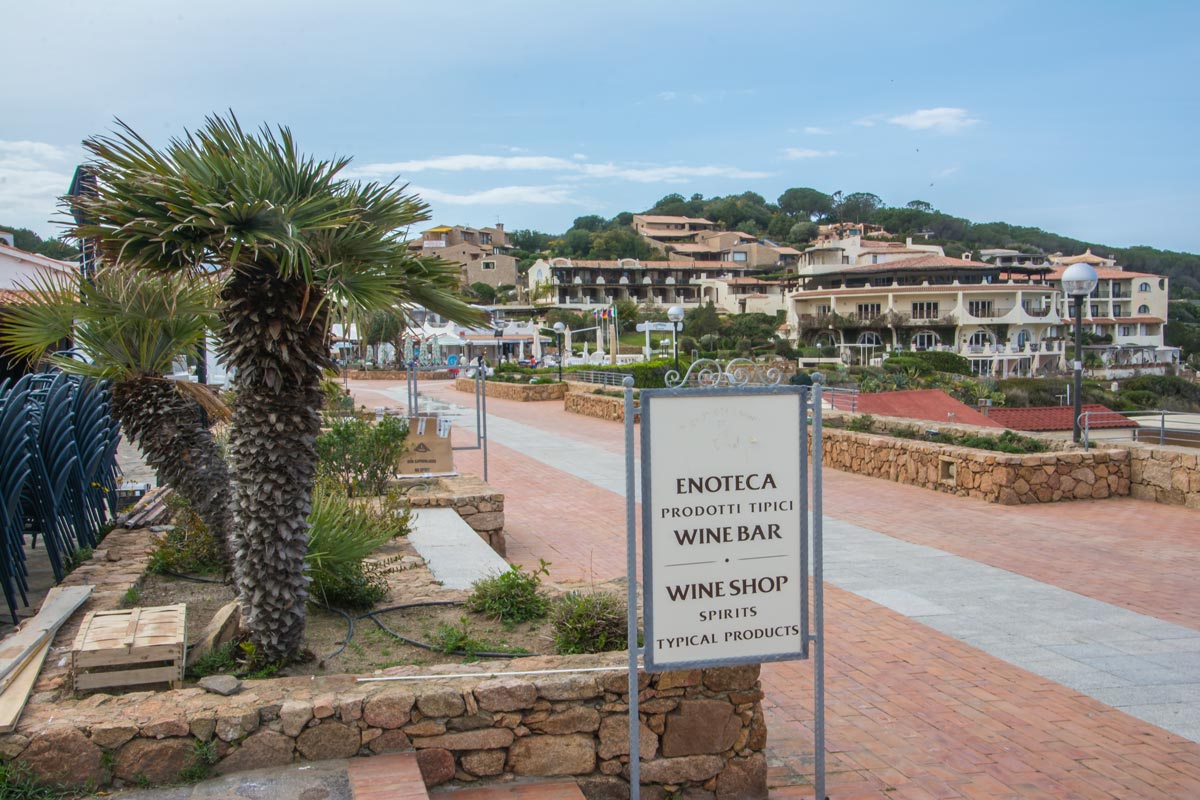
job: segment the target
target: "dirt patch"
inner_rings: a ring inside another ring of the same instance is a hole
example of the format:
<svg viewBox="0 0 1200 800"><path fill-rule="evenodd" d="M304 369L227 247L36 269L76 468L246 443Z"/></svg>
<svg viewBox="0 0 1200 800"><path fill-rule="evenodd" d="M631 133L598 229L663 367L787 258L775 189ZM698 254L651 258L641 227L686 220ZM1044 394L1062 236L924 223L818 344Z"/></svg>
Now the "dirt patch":
<svg viewBox="0 0 1200 800"><path fill-rule="evenodd" d="M460 592L443 592L447 599L429 601L454 604L390 610L393 605L410 602L394 589L391 598L378 606L373 619L362 612L349 612L353 620L353 635L346 641L350 627L345 616L310 604L305 646L313 659L284 669L282 675L369 673L395 666L464 663L490 657L490 653L553 654L553 633L546 619L509 626L465 609ZM138 605L148 607L182 602L187 604L187 641L195 642L216 611L236 597L231 585L225 583L195 582L170 576L150 574L144 577ZM475 653L464 657L403 642L392 633L437 647Z"/></svg>

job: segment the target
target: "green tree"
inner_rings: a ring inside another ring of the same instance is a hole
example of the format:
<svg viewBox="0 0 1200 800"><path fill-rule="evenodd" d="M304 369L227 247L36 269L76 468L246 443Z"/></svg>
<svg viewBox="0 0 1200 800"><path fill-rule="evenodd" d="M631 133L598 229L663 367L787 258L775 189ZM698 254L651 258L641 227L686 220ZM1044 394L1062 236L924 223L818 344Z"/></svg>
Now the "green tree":
<svg viewBox="0 0 1200 800"><path fill-rule="evenodd" d="M247 133L232 117L210 117L202 128L157 149L125 125L113 136L96 136L85 141L101 190L95 197L72 198L77 210L90 222L75 229L74 235L97 239L107 260L129 268L192 273L206 264L222 270L218 309L223 353L234 372L237 397L229 436L229 465L233 479L235 580L243 608L243 620L258 659L272 663L296 657L304 641L307 593L304 571L322 397L320 383L331 362L328 340L333 308L353 314L414 304L461 323L482 323L486 317L456 297L460 270L453 263L410 254L399 233L428 219L428 206L393 184L361 183L340 176L349 159L320 160L300 153L288 128Z"/></svg>
<svg viewBox="0 0 1200 800"><path fill-rule="evenodd" d="M221 545L227 567L230 562L231 506L229 473L206 421L206 414L227 418L228 412L218 398L202 384L166 379L177 359L195 353L214 319L212 287L207 282L180 275L147 276L119 270L102 270L91 283L53 274L34 278L24 287L30 290L28 302L12 306L0 333L0 337L17 355L35 361L56 350L63 339L71 338L87 360L57 354L48 356L50 363L66 372L112 383L112 412L127 435L133 439L162 480L188 501Z"/></svg>
<svg viewBox="0 0 1200 800"><path fill-rule="evenodd" d="M75 260L79 255L79 249L73 245L58 238L43 239L34 231L21 227L11 227L0 225L0 230L8 231L13 234L14 246L22 250L61 260Z"/></svg>
<svg viewBox="0 0 1200 800"><path fill-rule="evenodd" d="M488 284L483 282L475 282L469 286L471 293L483 303L489 305L494 303L496 298L496 292L495 288Z"/></svg>
<svg viewBox="0 0 1200 800"><path fill-rule="evenodd" d="M706 335L715 334L720 330L721 322L712 300L706 304L690 309L685 312L683 332L692 337L703 340Z"/></svg>
<svg viewBox="0 0 1200 800"><path fill-rule="evenodd" d="M788 242L797 244L809 242L816 238L818 231L818 227L817 223L805 220L795 223L789 230L786 239Z"/></svg>
<svg viewBox="0 0 1200 800"><path fill-rule="evenodd" d="M861 222L868 221L875 212L883 207L883 202L877 195L865 192L857 192L846 195L838 204L836 210L839 221Z"/></svg>
<svg viewBox="0 0 1200 800"><path fill-rule="evenodd" d="M592 232L597 232L605 229L608 223L603 217L596 215L587 215L576 218L573 223L572 228Z"/></svg>
<svg viewBox="0 0 1200 800"><path fill-rule="evenodd" d="M828 195L815 189L804 187L787 189L778 199L778 204L780 209L789 215L809 220L814 220L832 215L834 208L833 199Z"/></svg>
<svg viewBox="0 0 1200 800"><path fill-rule="evenodd" d="M906 208L929 213L935 212L933 207L929 202L918 200L914 200L906 203Z"/></svg>

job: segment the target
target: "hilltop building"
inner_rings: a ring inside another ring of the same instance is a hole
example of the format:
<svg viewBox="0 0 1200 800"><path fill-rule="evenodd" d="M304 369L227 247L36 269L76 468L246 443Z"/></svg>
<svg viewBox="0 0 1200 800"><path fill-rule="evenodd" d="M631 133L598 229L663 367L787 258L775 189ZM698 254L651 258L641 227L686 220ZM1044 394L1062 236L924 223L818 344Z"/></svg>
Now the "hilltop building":
<svg viewBox="0 0 1200 800"><path fill-rule="evenodd" d="M463 286L469 286L475 283L484 283L493 287L504 285L516 285L518 273L518 259L508 254L513 248L502 223L497 223L495 227L478 229L462 226L438 226L424 231L421 238L408 243L409 251L427 256L435 256L458 263L461 267Z"/></svg>
<svg viewBox="0 0 1200 800"><path fill-rule="evenodd" d="M937 246L907 244L882 250L855 237L837 243L834 258L820 245L805 252L820 259L801 267L799 289L788 296L788 325L797 344L834 347L848 363L868 363L896 350L940 350L954 352L969 358L973 373L985 375L1036 375L1062 368L1065 326L1056 301L1058 290L1048 280L1049 267L998 266L984 262L945 256Z"/></svg>
<svg viewBox="0 0 1200 800"><path fill-rule="evenodd" d="M1070 257L1053 256L1048 280L1058 289L1059 315L1066 320L1073 320L1074 310L1073 300L1061 292L1061 276L1069 265L1086 262L1096 270L1099 283L1083 304L1083 329L1092 335L1092 342L1084 346L1084 354L1094 353L1106 367L1115 368L1174 364L1180 361L1179 348L1165 346L1164 334L1169 312L1169 279L1165 276L1124 270L1115 260L1094 254L1089 248L1084 254Z"/></svg>
<svg viewBox="0 0 1200 800"><path fill-rule="evenodd" d="M746 264L728 261L682 261L666 260L642 261L632 258L613 260L580 260L558 257L538 260L528 270L526 278L531 298L566 307L587 307L593 305L609 305L620 300L659 306L679 305L689 307L702 303L701 287L707 281L747 278L754 269Z"/></svg>

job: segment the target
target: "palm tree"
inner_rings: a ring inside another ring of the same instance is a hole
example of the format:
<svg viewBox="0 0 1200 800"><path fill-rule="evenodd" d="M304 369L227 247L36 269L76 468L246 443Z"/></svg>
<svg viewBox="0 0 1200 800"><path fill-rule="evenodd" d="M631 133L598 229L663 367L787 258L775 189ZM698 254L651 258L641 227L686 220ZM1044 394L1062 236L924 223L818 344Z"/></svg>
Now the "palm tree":
<svg viewBox="0 0 1200 800"><path fill-rule="evenodd" d="M393 184L361 183L340 177L349 159L317 160L299 153L288 128L246 133L233 116L209 118L203 127L158 150L124 124L115 134L86 140L100 188L97 196L73 199L86 224L76 226L75 235L97 238L105 255L133 267L191 272L208 263L222 270L219 311L222 352L233 372L237 399L230 430L229 464L233 477L235 574L246 625L257 659L282 662L297 655L303 643L307 592L304 564L322 397L320 380L331 367L329 333L332 309L352 313L417 304L460 323L483 323L486 315L457 298L459 267L439 259L412 256L402 244L407 227L428 219L428 206Z"/></svg>
<svg viewBox="0 0 1200 800"><path fill-rule="evenodd" d="M16 355L37 361L48 354L50 363L69 373L112 382L113 413L127 434L139 445L148 463L192 506L220 543L228 561L231 517L228 473L205 416L228 417L224 404L203 385L164 378L178 357L195 352L214 319L212 290L209 283L189 281L178 275L149 276L112 269L99 272L92 283L52 274L35 277L27 283L29 302L12 307L0 334ZM67 338L72 339L85 360L52 351Z"/></svg>

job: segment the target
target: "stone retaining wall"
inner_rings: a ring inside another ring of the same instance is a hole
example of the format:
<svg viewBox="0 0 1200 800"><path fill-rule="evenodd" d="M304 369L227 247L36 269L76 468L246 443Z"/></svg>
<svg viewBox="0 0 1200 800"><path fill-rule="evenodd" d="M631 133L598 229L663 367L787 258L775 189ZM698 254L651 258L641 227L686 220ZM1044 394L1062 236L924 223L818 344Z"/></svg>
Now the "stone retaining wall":
<svg viewBox="0 0 1200 800"><path fill-rule="evenodd" d="M625 416L624 398L592 394L590 390L578 391L573 389L564 396L564 409L568 412L584 415L605 420L624 422Z"/></svg>
<svg viewBox="0 0 1200 800"><path fill-rule="evenodd" d="M504 531L504 495L477 477L468 475L429 479L398 479L392 483L406 490L406 496L412 508L441 507L453 508L465 522L501 556L506 555L506 543Z"/></svg>
<svg viewBox="0 0 1200 800"><path fill-rule="evenodd" d="M1133 497L1165 504L1180 505L1200 510L1200 454L1193 448L1155 446L1121 445L1129 454L1131 461L1131 493Z"/></svg>
<svg viewBox="0 0 1200 800"><path fill-rule="evenodd" d="M114 783L174 783L195 762L198 743L211 750L217 774L293 763L415 750L427 785L502 776L575 776L589 798L628 797L628 700L626 672L615 671L357 684L353 676L307 677L247 682L240 692L226 698L197 688L66 699L54 704L32 702L16 733L0 738L0 755L26 765L40 780L103 787ZM765 728L758 666L639 675L642 781L670 792L698 788L722 800L766 798ZM484 664L480 670L616 666L623 654Z"/></svg>
<svg viewBox="0 0 1200 800"><path fill-rule="evenodd" d="M491 381L484 381L486 396L523 402L557 400L561 400L566 392L566 385L561 383L523 384ZM476 382L472 379L460 378L455 381L455 388L460 391L474 393Z"/></svg>
<svg viewBox="0 0 1200 800"><path fill-rule="evenodd" d="M825 426L823 430L823 464L842 470L1006 505L1126 496L1131 492L1130 453L1121 449L1057 452L1022 455L993 452L924 441L896 438L873 433L861 433Z"/></svg>
<svg viewBox="0 0 1200 800"><path fill-rule="evenodd" d="M408 372L404 370L350 370L347 377L351 380L374 380L407 381ZM443 368L433 371L422 369L418 371L421 380L447 380L453 377L451 369ZM458 369L452 371L456 374Z"/></svg>

